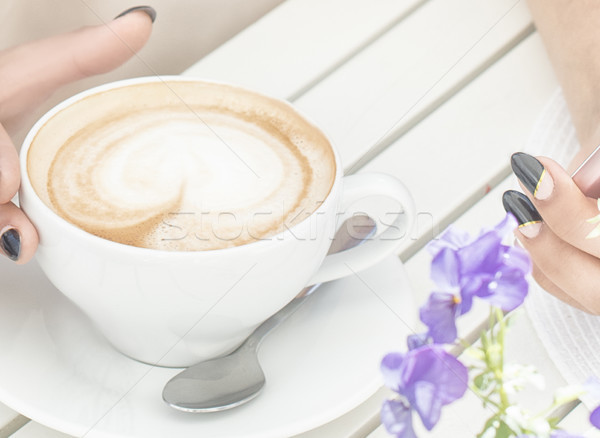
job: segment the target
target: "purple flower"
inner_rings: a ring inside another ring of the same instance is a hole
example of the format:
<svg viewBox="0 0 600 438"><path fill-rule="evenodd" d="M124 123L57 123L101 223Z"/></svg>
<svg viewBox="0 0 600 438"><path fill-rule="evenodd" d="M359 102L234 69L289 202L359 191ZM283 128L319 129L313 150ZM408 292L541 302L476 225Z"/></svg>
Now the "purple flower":
<svg viewBox="0 0 600 438"><path fill-rule="evenodd" d="M439 237L428 244L427 248L434 257L441 249L446 248L457 250L468 245L473 242L476 238L471 237L467 231L456 228L454 225L450 225ZM508 213L500 222L490 229L483 229L480 233L480 235L490 231L496 232L499 236L504 237L508 235L517 227L518 223L513 215Z"/></svg>
<svg viewBox="0 0 600 438"><path fill-rule="evenodd" d="M381 369L386 385L401 396L401 401L387 401L384 405L382 411L382 421L388 431L402 438L415 436L412 427L412 409L418 413L425 427L429 430L433 428L440 418L442 407L463 396L468 384L468 372L466 367L453 356L445 351L440 345L430 344L410 351L405 354L397 353L391 353L385 356L381 364Z"/></svg>
<svg viewBox="0 0 600 438"><path fill-rule="evenodd" d="M590 422L595 428L600 429L600 406L599 406L594 409L590 415L590 419L589 417Z"/></svg>
<svg viewBox="0 0 600 438"><path fill-rule="evenodd" d="M450 225L440 236L439 238L431 241L427 246L427 248L432 256L434 256L444 248L448 248L456 250L469 244L472 240L472 239L468 232L457 228L453 225Z"/></svg>
<svg viewBox="0 0 600 438"><path fill-rule="evenodd" d="M431 343L431 340L427 332L423 333L414 334L407 336L407 345L409 350L416 349Z"/></svg>
<svg viewBox="0 0 600 438"><path fill-rule="evenodd" d="M391 400L386 400L383 404L381 412L381 416L382 422L385 426L388 432L398 438L417 438L412 426L412 412L411 408L401 401Z"/></svg>
<svg viewBox="0 0 600 438"><path fill-rule="evenodd" d="M483 232L474 239L470 239L466 233L451 229L444 232L439 240L430 246L430 250L435 251L431 267L431 277L436 287L426 303L420 310L420 318L429 328L428 334L435 343L450 343L456 339L456 318L471 310L473 299L477 296L506 311L510 311L521 305L528 291L528 284L526 277L532 268L527 253L522 249L501 244L503 239L509 231L515 228L517 224L515 218L508 213L503 220L493 228Z"/></svg>
<svg viewBox="0 0 600 438"><path fill-rule="evenodd" d="M450 293L433 292L424 306L420 307L420 319L427 326L429 330L427 334L436 343L453 343L457 336L457 330L455 320L461 309L459 297Z"/></svg>

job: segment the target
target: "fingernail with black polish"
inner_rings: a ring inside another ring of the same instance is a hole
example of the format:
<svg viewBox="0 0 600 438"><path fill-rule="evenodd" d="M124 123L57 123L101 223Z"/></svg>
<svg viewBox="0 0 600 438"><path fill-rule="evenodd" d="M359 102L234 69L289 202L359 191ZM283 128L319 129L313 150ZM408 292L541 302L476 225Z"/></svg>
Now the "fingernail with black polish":
<svg viewBox="0 0 600 438"><path fill-rule="evenodd" d="M141 11L145 12L151 19L153 23L154 22L156 18L157 13L156 13L155 9L149 6L138 6L127 9L115 17L114 19L116 19L135 11Z"/></svg>
<svg viewBox="0 0 600 438"><path fill-rule="evenodd" d="M7 257L13 261L17 261L19 257L21 248L21 240L19 232L16 229L7 227L3 231L0 237L0 247Z"/></svg>
<svg viewBox="0 0 600 438"><path fill-rule="evenodd" d="M543 200L548 198L551 195L554 185L552 178L541 163L533 156L520 152L512 155L511 160L511 166L515 174L528 191L537 199Z"/></svg>
<svg viewBox="0 0 600 438"><path fill-rule="evenodd" d="M529 199L523 194L513 190L504 192L502 200L504 208L506 212L513 213L519 224L518 230L526 237L531 238L538 236L542 223L542 219L540 215Z"/></svg>

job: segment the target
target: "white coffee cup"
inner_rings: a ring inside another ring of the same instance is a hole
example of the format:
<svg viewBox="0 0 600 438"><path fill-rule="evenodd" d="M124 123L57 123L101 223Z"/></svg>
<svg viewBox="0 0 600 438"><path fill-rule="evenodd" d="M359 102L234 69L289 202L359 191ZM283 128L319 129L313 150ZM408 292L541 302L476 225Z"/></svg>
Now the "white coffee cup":
<svg viewBox="0 0 600 438"><path fill-rule="evenodd" d="M183 77L153 77L125 80L84 91L53 108L37 122L26 137L21 152L22 182L20 192L20 205L37 228L40 238L37 260L50 281L79 307L118 350L132 358L152 365L182 367L229 352L245 339L255 327L285 305L306 285L328 281L352 274L375 264L396 250L403 240L409 237L414 222L415 210L412 198L403 184L395 178L384 174L365 173L344 177L339 155L329 140L335 163L333 181L328 194L318 208L304 220L268 238L233 247L200 251L169 251L136 247L104 239L83 230L64 219L42 200L34 188L29 174L28 157L31 145L45 125L62 111L91 96L141 84L191 82L219 88L221 84ZM338 224L354 213L350 208L357 200L382 195L400 204L402 212L388 229L360 247L325 257ZM264 97L284 106L297 121L318 129L288 103ZM237 87L227 86L257 96L261 95Z"/></svg>

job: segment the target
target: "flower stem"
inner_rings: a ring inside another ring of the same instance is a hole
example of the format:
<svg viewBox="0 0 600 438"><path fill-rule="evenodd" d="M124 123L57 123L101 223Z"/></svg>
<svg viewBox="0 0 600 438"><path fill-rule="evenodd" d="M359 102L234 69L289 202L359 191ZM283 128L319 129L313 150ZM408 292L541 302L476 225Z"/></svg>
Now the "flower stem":
<svg viewBox="0 0 600 438"><path fill-rule="evenodd" d="M497 374L497 379L502 409L503 413L510 405L504 386L504 380L503 376L504 372L504 352L506 328L506 322L504 316L504 314L500 308L494 307L493 310L498 324L497 343L499 347L499 356Z"/></svg>
<svg viewBox="0 0 600 438"><path fill-rule="evenodd" d="M473 384L469 384L469 388L482 402L484 406L486 405L490 405L494 407L500 411L502 411L501 407L497 402L490 398L490 394L485 394L474 385Z"/></svg>
<svg viewBox="0 0 600 438"><path fill-rule="evenodd" d="M504 344L507 325L502 310L491 306L489 318L489 328L488 332L484 332L481 337L482 345L482 349L487 367L495 382L495 391L500 401L492 403L500 410L499 415L503 414L510 405L504 385ZM488 397L481 394L484 401L488 402L492 401Z"/></svg>

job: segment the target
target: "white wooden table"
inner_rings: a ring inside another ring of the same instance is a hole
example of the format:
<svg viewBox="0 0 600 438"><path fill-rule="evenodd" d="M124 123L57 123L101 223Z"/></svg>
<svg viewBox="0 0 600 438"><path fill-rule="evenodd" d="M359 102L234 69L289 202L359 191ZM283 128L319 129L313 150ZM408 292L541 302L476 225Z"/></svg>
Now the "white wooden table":
<svg viewBox="0 0 600 438"><path fill-rule="evenodd" d="M452 221L471 231L493 224L502 217L501 194L510 184L509 154L524 147L535 119L558 86L524 1L500 0L289 0L190 68L185 74L234 82L291 101L325 129L340 149L347 173L375 170L390 173L404 181L417 200L418 228L398 253L410 276L416 303L421 304L429 292L429 257L422 247ZM343 417L303 434L302 438L331 437L387 437L379 422L379 407L385 394L382 390ZM564 382L538 341L525 314L511 332L509 358L536 365L548 379L547 396ZM474 395L470 394L445 411L439 425L430 433L418 428L419 436L468 437L478 433L486 413ZM0 437L67 437L25 418L8 408L0 405ZM475 332L487 319L487 309L471 312L459 327L463 337ZM586 409L580 404L563 421L573 431L586 432ZM539 393L529 403L540 402Z"/></svg>

